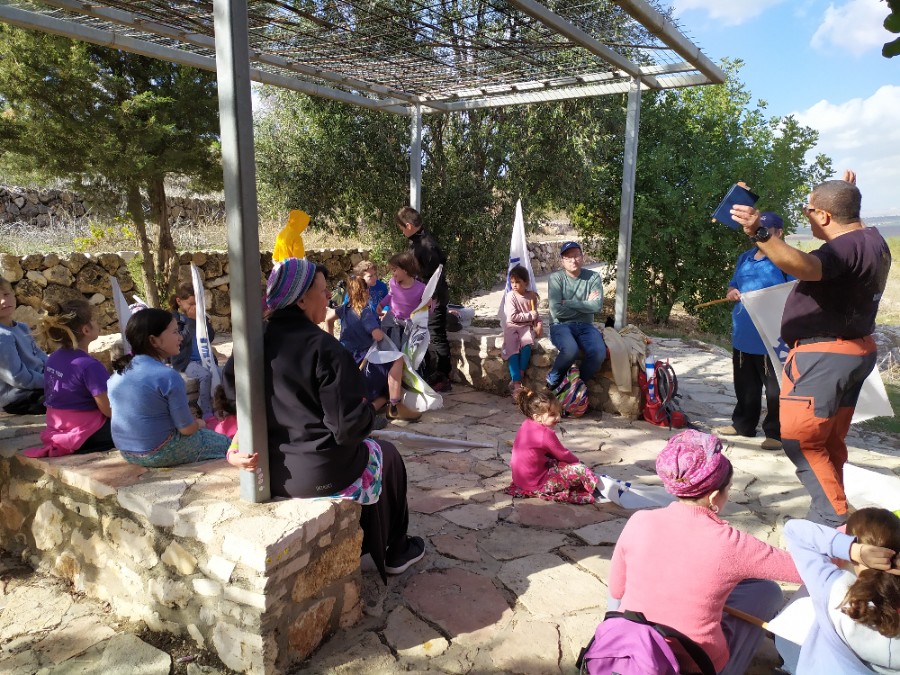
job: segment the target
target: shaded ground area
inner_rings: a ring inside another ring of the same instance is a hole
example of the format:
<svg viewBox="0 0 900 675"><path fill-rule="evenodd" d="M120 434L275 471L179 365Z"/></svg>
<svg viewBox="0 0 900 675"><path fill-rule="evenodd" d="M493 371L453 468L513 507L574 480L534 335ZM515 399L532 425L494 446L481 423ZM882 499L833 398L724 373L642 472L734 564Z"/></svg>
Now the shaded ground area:
<svg viewBox="0 0 900 675"><path fill-rule="evenodd" d="M522 418L510 400L455 385L442 410L427 414L418 424L393 423L388 429L483 443L487 447L447 452L431 441L397 443L406 461L410 482L411 531L426 537L426 559L384 586L375 572L365 571L365 614L359 625L334 635L308 662L293 672L326 673L573 673L575 657L605 611L609 562L614 542L629 513L613 505L575 506L509 498L502 490L508 485L511 443ZM227 672L214 658L185 639L156 635L117 621L98 602L71 594L60 582L39 576L7 559L0 571L0 672L25 673L141 672L146 674ZM732 499L724 515L737 526L778 545L783 515L803 516L809 501L782 452L762 452L759 438L734 442L728 452L736 468ZM659 485L653 470L655 457L670 432L647 424L595 415L561 424L563 441L584 461L614 478ZM728 424L733 403L730 380L730 354L717 346L660 338L652 348L661 358L671 358L679 375L684 410L703 427ZM851 462L900 474L900 450L892 438L853 429ZM778 659L767 640L750 673L768 673ZM191 663L175 662L184 656L196 657Z"/></svg>

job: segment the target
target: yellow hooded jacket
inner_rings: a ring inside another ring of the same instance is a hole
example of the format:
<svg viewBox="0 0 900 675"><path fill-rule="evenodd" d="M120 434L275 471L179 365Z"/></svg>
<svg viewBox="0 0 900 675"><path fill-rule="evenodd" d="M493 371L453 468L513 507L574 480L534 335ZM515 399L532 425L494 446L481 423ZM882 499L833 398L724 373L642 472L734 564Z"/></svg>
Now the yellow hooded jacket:
<svg viewBox="0 0 900 675"><path fill-rule="evenodd" d="M273 252L273 262L279 262L288 258L305 258L305 250L302 236L302 232L309 226L310 216L302 210L291 210L286 226L277 235Z"/></svg>

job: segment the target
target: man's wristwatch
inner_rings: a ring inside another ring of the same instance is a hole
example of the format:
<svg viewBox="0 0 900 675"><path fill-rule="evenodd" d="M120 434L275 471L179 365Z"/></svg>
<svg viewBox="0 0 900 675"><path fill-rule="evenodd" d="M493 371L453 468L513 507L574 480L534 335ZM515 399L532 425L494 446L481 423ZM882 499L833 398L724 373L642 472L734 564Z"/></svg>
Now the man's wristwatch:
<svg viewBox="0 0 900 675"><path fill-rule="evenodd" d="M767 241L771 238L771 234L769 230L765 227L760 226L757 230L754 235L750 237L750 240L757 243L763 243Z"/></svg>

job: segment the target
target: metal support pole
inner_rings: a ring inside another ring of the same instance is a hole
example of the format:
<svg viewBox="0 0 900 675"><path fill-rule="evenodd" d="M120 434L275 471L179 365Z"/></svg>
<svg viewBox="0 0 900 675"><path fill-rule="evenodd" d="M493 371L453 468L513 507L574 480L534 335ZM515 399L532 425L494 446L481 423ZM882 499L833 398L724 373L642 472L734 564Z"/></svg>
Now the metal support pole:
<svg viewBox="0 0 900 675"><path fill-rule="evenodd" d="M271 499L263 375L264 370L262 344L261 272L258 233L259 226L257 204L249 60L247 0L214 0L214 19L224 186L229 255L229 273L239 430L238 438L241 451L260 453L257 472L240 471L240 497L246 501L261 502Z"/></svg>
<svg viewBox="0 0 900 675"><path fill-rule="evenodd" d="M411 110L411 132L410 155L409 159L410 163L410 205L417 210L421 209L422 154L422 110L420 105L416 105Z"/></svg>
<svg viewBox="0 0 900 675"><path fill-rule="evenodd" d="M628 291L635 184L640 114L640 97L641 93L640 80L633 77L628 96L623 169L619 241L617 263L617 278L615 312L615 325L619 330L626 325L627 319Z"/></svg>

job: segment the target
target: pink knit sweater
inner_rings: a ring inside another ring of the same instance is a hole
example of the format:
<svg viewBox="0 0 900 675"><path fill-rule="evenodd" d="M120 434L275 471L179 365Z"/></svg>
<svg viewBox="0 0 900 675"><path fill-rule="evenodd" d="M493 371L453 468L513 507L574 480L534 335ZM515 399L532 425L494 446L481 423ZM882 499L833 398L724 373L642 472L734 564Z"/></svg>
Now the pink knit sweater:
<svg viewBox="0 0 900 675"><path fill-rule="evenodd" d="M554 430L529 418L524 421L516 435L513 445L510 463L513 483L523 491L534 491L541 487L546 480L551 459L567 464L576 464L580 461L572 452L565 448L559 440Z"/></svg>
<svg viewBox="0 0 900 675"><path fill-rule="evenodd" d="M728 661L729 653L720 622L727 597L739 582L749 577L802 583L789 552L770 546L751 535L734 528L704 507L676 502L663 509L636 512L629 519L616 545L612 559L609 590L612 597L621 600L620 610L641 611L650 620L676 628L697 642L710 657L717 671L722 670Z"/></svg>

